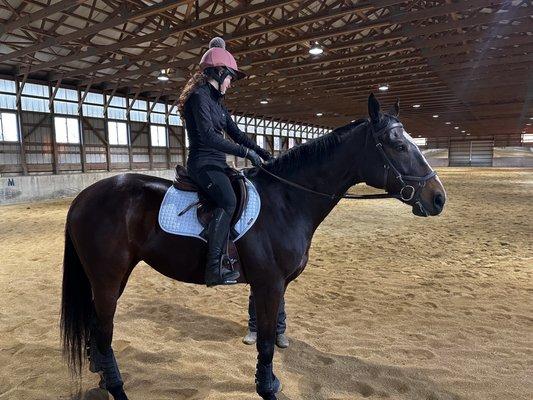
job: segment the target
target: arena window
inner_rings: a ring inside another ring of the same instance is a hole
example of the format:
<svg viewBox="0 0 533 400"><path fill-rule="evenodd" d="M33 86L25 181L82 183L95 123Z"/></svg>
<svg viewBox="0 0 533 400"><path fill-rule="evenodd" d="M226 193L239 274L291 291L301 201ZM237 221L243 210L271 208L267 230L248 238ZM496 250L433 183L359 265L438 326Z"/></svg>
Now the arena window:
<svg viewBox="0 0 533 400"><path fill-rule="evenodd" d="M147 102L143 100L138 100L138 99L133 102L132 106L132 110L130 113L130 118L132 121L143 122L147 122Z"/></svg>
<svg viewBox="0 0 533 400"><path fill-rule="evenodd" d="M264 145L264 138L265 140L264 136L260 135L257 135L256 138L256 143L259 147L264 148L265 148Z"/></svg>
<svg viewBox="0 0 533 400"><path fill-rule="evenodd" d="M151 136L151 145L154 147L167 147L166 132L165 126L161 125L152 125L150 126Z"/></svg>
<svg viewBox="0 0 533 400"><path fill-rule="evenodd" d="M183 126L177 107L174 107L170 112L168 121L169 125L178 126Z"/></svg>
<svg viewBox="0 0 533 400"><path fill-rule="evenodd" d="M254 133L255 131L255 120L251 118L245 118L246 130L247 133Z"/></svg>
<svg viewBox="0 0 533 400"><path fill-rule="evenodd" d="M256 133L260 134L264 134L264 130L265 120L261 119L259 119L257 120Z"/></svg>
<svg viewBox="0 0 533 400"><path fill-rule="evenodd" d="M22 93L21 102L21 106L22 110L34 112L49 113L48 87L44 85L30 83L26 83L23 88Z"/></svg>
<svg viewBox="0 0 533 400"><path fill-rule="evenodd" d="M76 144L80 143L80 136L78 118L58 117L54 117L55 134L57 143L63 143Z"/></svg>
<svg viewBox="0 0 533 400"><path fill-rule="evenodd" d="M108 118L116 120L123 120L123 121L127 120L127 110L126 112L127 104L127 99L119 96L115 96L110 99L107 96L110 107L107 110Z"/></svg>
<svg viewBox="0 0 533 400"><path fill-rule="evenodd" d="M100 118L104 118L104 97L102 94L89 92L87 93L82 105L82 112L85 117Z"/></svg>
<svg viewBox="0 0 533 400"><path fill-rule="evenodd" d="M113 121L108 121L109 144L114 145L128 145L127 125L125 122Z"/></svg>
<svg viewBox="0 0 533 400"><path fill-rule="evenodd" d="M281 150L281 138L279 137L274 137L274 150L279 151L277 150Z"/></svg>
<svg viewBox="0 0 533 400"><path fill-rule="evenodd" d="M11 142L18 142L19 138L18 128L16 114L8 112L0 112L0 141Z"/></svg>
<svg viewBox="0 0 533 400"><path fill-rule="evenodd" d="M291 148L295 146L296 142L295 143L295 138L291 137L290 136L288 143L288 147Z"/></svg>
<svg viewBox="0 0 533 400"><path fill-rule="evenodd" d="M161 103L154 103L150 102L148 107L152 110L150 114L150 122L157 124L165 124L166 122L165 117L166 107L165 109L165 104Z"/></svg>

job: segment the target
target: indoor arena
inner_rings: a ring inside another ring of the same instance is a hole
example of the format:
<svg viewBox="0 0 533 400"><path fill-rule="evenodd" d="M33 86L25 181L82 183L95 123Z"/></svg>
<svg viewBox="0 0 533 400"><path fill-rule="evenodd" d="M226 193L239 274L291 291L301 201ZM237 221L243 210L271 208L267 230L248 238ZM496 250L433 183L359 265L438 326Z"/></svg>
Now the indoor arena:
<svg viewBox="0 0 533 400"><path fill-rule="evenodd" d="M201 400L345 400L368 399L415 400L529 400L533 398L533 116L531 79L533 15L530 1L509 1L183 0L0 0L0 400ZM217 282L209 285L209 271L223 189L215 179L216 197L201 180L216 169L194 168L209 150L212 163L219 151L230 169L223 169L236 202L216 263Z"/></svg>

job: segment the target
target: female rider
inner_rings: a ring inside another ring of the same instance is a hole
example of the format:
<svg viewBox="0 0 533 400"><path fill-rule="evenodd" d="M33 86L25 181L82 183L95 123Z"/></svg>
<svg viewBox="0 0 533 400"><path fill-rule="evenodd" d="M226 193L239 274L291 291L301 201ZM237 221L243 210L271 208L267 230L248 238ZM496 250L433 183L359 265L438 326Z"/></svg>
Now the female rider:
<svg viewBox="0 0 533 400"><path fill-rule="evenodd" d="M261 158L267 162L271 157L270 153L258 146L240 130L221 101L232 81L243 78L245 74L238 69L235 59L225 48L225 43L222 38L216 37L209 43L209 49L203 56L200 63L200 68L187 82L179 98L178 107L184 119L189 142L189 153L187 163L188 172L191 177L216 206L213 217L208 227L208 251L205 278L207 286L235 283L240 274L224 265L223 258L229 233L231 220L236 207L236 197L226 171L229 167L226 162L226 154L247 158L256 166L261 164ZM225 139L222 132L226 132L234 142Z"/></svg>

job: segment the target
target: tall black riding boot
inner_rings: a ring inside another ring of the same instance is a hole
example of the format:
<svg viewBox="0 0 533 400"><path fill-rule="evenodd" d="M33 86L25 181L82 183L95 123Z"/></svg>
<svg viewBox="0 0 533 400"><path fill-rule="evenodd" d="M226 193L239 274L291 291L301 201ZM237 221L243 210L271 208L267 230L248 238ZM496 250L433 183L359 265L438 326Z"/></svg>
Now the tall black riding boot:
<svg viewBox="0 0 533 400"><path fill-rule="evenodd" d="M225 212L223 208L217 208L214 212L213 218L209 224L208 229L208 251L205 278L207 287L218 285L227 285L237 283L237 279L240 275L238 271L234 271L228 268L222 263L232 217Z"/></svg>

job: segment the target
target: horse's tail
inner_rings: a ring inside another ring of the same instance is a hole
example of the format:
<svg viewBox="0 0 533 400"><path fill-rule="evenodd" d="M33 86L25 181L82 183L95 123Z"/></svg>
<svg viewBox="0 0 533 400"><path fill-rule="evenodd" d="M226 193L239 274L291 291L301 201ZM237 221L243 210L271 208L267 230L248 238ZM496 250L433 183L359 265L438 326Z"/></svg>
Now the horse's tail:
<svg viewBox="0 0 533 400"><path fill-rule="evenodd" d="M65 230L65 245L63 265L63 277L62 292L61 315L60 325L63 354L66 359L71 370L75 374L80 374L84 359L85 342L90 336L90 323L93 311L92 292L90 283L83 269L81 262L73 244L69 231L67 222Z"/></svg>

